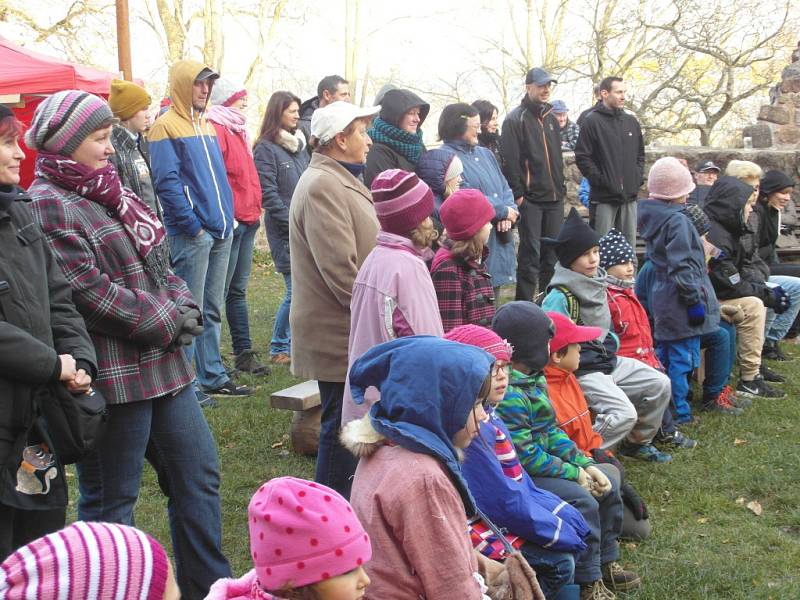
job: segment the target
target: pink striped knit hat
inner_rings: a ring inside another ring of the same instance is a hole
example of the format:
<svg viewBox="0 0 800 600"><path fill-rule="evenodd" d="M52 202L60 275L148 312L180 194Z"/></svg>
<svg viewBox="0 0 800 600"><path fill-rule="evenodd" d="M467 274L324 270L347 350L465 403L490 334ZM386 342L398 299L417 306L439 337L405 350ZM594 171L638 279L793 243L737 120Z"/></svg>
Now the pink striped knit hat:
<svg viewBox="0 0 800 600"><path fill-rule="evenodd" d="M434 206L433 194L428 185L415 174L398 169L391 169L382 172L376 176L371 185L371 189L377 217L383 230L398 235L406 235L419 225L432 214Z"/></svg>
<svg viewBox="0 0 800 600"><path fill-rule="evenodd" d="M513 350L510 344L493 331L484 327L472 324L468 324L453 328L443 338L457 342L478 347L488 352L493 355L495 359L510 362L512 358Z"/></svg>
<svg viewBox="0 0 800 600"><path fill-rule="evenodd" d="M31 125L25 136L26 145L33 150L49 152L69 157L87 137L107 121L116 122L110 107L102 98L89 93L77 90L67 90L53 94L42 101L36 109Z"/></svg>
<svg viewBox="0 0 800 600"><path fill-rule="evenodd" d="M348 502L335 491L321 484L292 477L280 477L263 484L252 498L248 508L251 552L260 588L267 591L278 591L287 586L298 588L346 573L366 563L372 557L369 538Z"/></svg>
<svg viewBox="0 0 800 600"><path fill-rule="evenodd" d="M121 598L143 600L163 600L168 572L168 558L162 546L153 538L134 528L117 524L76 522L61 530L40 538L17 550L0 565L0 597L6 600L58 600L62 598Z"/></svg>

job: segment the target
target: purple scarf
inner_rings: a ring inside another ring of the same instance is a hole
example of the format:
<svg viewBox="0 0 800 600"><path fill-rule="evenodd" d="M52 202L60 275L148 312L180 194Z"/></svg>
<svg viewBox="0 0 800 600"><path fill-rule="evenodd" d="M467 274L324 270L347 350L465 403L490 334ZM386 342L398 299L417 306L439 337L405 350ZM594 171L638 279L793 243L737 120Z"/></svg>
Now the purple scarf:
<svg viewBox="0 0 800 600"><path fill-rule="evenodd" d="M130 189L123 187L113 164L109 162L103 167L96 170L63 156L40 151L37 159L35 172L37 176L47 179L61 187L104 207L119 220L144 263L146 270L160 286L166 285L169 268L169 254L167 246L163 242L166 236L163 225L153 211L134 194Z"/></svg>
<svg viewBox="0 0 800 600"><path fill-rule="evenodd" d="M225 127L244 141L248 152L252 155L251 145L249 135L246 128L246 115L240 110L232 107L228 107L221 105L214 105L207 110L206 115L207 120Z"/></svg>

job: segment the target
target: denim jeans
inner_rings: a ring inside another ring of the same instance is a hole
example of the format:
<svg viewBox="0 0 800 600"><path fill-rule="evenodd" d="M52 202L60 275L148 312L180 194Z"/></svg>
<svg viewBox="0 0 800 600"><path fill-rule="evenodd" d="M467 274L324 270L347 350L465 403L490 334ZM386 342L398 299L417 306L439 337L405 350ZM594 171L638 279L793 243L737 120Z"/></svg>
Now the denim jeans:
<svg viewBox="0 0 800 600"><path fill-rule="evenodd" d="M199 384L206 389L217 389L229 380L222 360L220 347L221 327L221 311L232 240L232 235L224 240L214 238L204 230L199 236L177 235L169 238L172 263L174 272L185 281L198 306L202 306L203 332L191 345L184 347L187 358L190 362L194 359Z"/></svg>
<svg viewBox="0 0 800 600"><path fill-rule="evenodd" d="M252 260L255 237L261 222L257 221L249 225L238 223L233 234L225 284L226 317L230 332L234 355L253 348L250 336L246 293L252 266Z"/></svg>
<svg viewBox="0 0 800 600"><path fill-rule="evenodd" d="M231 574L228 562L221 550L220 476L215 442L191 385L174 395L124 404L108 405L109 418L107 433L96 449L78 463L79 491L78 518L87 521L103 521L134 526L134 509L139 493L144 460L148 460L155 470L161 490L168 499L167 505L178 583L184 599L200 599L205 597L212 583Z"/></svg>
<svg viewBox="0 0 800 600"><path fill-rule="evenodd" d="M359 460L340 444L339 438L344 390L344 382L328 382L318 381L322 411L319 444L316 464L315 481L324 484L338 492L345 498L349 500L353 477Z"/></svg>
<svg viewBox="0 0 800 600"><path fill-rule="evenodd" d="M284 298L275 315L275 319L270 346L270 354L273 355L280 353L290 354L291 344L291 332L289 319L292 291L290 273L282 273L284 280L286 291Z"/></svg>
<svg viewBox="0 0 800 600"><path fill-rule="evenodd" d="M620 474L617 468L609 464L600 464L596 465L609 479L613 488L600 498L596 498L574 481L555 477L532 477L536 486L555 494L573 506L581 513L590 529L590 533L585 540L588 548L577 558L574 577L575 583L586 584L601 579L601 565L617 560L619 556L618 538L621 531L623 518L623 506L620 494Z"/></svg>
<svg viewBox="0 0 800 600"><path fill-rule="evenodd" d="M674 419L677 424L691 423L692 419L691 407L688 402L688 397L690 389L688 379L694 369L699 366L700 358L700 336L695 336L688 338L669 341L661 341L656 343L656 353L660 362L664 365L667 374L670 380L672 397L671 404Z"/></svg>
<svg viewBox="0 0 800 600"><path fill-rule="evenodd" d="M523 556L536 573L536 577L544 595L549 600L555 598L561 588L573 582L575 567L575 560L573 554L566 552L553 551L531 543L527 542L521 546L520 551Z"/></svg>
<svg viewBox="0 0 800 600"><path fill-rule="evenodd" d="M721 319L719 328L715 331L701 336L701 348L706 350L705 357L705 378L703 384L703 401L713 401L717 397L729 380L736 360L736 327Z"/></svg>
<svg viewBox="0 0 800 600"><path fill-rule="evenodd" d="M776 284L781 286L789 297L791 302L790 308L778 316L772 308L767 308L767 315L765 325L765 339L772 342L780 341L784 337L791 327L800 310L800 278L787 276L774 275L769 277L768 282L771 284Z"/></svg>

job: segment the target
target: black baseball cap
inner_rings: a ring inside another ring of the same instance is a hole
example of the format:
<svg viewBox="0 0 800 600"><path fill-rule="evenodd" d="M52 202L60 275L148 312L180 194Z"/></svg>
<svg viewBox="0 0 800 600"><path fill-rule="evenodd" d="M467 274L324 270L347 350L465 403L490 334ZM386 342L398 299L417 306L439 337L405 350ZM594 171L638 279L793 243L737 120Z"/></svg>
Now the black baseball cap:
<svg viewBox="0 0 800 600"><path fill-rule="evenodd" d="M219 79L220 75L212 70L212 69L208 67L204 67L196 77L195 76L195 81L214 80Z"/></svg>
<svg viewBox="0 0 800 600"><path fill-rule="evenodd" d="M545 69L537 67L528 71L525 81L526 84L533 84L542 86L547 85L550 83L557 83L557 80L550 75Z"/></svg>
<svg viewBox="0 0 800 600"><path fill-rule="evenodd" d="M703 161L697 164L695 171L698 172L715 171L720 174L721 170L722 169L712 162L714 161L708 160L707 161Z"/></svg>

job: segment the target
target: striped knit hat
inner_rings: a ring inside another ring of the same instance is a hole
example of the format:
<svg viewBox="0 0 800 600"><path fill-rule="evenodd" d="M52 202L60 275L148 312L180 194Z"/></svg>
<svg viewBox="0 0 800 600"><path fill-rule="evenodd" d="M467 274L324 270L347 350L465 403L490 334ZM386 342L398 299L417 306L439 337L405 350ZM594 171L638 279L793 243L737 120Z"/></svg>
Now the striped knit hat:
<svg viewBox="0 0 800 600"><path fill-rule="evenodd" d="M105 122L114 120L114 116L108 104L102 99L92 94L76 90L68 90L53 94L40 103L36 109L32 123L25 136L26 145L33 150L49 152L69 157L87 137Z"/></svg>
<svg viewBox="0 0 800 600"><path fill-rule="evenodd" d="M484 327L471 324L456 327L450 330L444 337L445 339L461 343L478 347L493 355L495 359L510 362L512 358L513 351L512 346L493 331Z"/></svg>
<svg viewBox="0 0 800 600"><path fill-rule="evenodd" d="M428 185L419 179L416 174L398 169L392 169L381 172L372 182L371 189L377 217L384 231L404 236L413 230L432 214L434 206L433 194Z"/></svg>
<svg viewBox="0 0 800 600"><path fill-rule="evenodd" d="M0 597L6 600L24 600L32 597L38 600L57 600L63 598L135 598L139 600L162 600L166 587L168 571L168 558L163 548L156 540L134 528L117 524L77 522L61 530L38 539L17 550L0 565Z"/></svg>

